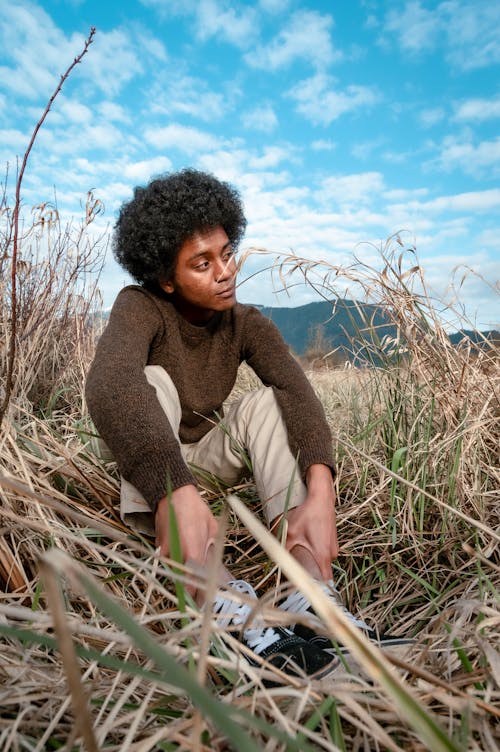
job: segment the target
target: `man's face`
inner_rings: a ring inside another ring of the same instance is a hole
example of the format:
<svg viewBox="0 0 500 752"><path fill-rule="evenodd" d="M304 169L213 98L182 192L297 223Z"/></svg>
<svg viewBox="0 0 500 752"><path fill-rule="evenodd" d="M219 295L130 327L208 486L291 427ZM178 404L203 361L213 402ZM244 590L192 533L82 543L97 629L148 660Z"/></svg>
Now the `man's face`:
<svg viewBox="0 0 500 752"><path fill-rule="evenodd" d="M163 290L172 295L172 302L183 317L191 323L202 324L208 321L216 311L223 311L232 308L236 301L235 289L236 267L234 252L226 233L222 227L218 226L196 234L184 242L177 257L174 273L171 279L160 284Z"/></svg>

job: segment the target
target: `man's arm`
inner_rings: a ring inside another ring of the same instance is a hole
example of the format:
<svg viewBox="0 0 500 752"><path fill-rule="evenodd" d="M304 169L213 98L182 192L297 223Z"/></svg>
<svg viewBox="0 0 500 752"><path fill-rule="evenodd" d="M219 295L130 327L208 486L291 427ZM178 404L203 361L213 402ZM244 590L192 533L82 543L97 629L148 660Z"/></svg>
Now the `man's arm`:
<svg viewBox="0 0 500 752"><path fill-rule="evenodd" d="M98 343L94 360L87 378L86 397L90 413L98 431L110 449L123 476L139 490L154 510L158 501L164 496L168 485L173 488L196 483L183 458L178 441L167 418L158 401L155 389L148 383L144 372L152 342L163 335L163 320L153 301L139 288L126 288L119 295L112 310L108 324Z"/></svg>

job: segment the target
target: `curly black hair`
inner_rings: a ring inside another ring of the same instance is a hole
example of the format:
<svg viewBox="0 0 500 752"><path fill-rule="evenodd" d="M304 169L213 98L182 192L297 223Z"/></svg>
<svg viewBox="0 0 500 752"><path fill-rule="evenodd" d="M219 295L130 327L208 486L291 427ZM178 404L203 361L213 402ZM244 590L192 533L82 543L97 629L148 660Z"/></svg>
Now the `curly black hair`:
<svg viewBox="0 0 500 752"><path fill-rule="evenodd" d="M172 277L177 256L184 242L198 232L220 226L224 229L233 247L237 247L245 231L246 223L241 199L236 189L210 174L192 169L185 169L178 172L163 175L154 179L145 187L135 187L133 200L122 204L116 224L113 245L113 253L119 264L128 271L135 280L148 288L157 289L159 281L167 280Z"/></svg>

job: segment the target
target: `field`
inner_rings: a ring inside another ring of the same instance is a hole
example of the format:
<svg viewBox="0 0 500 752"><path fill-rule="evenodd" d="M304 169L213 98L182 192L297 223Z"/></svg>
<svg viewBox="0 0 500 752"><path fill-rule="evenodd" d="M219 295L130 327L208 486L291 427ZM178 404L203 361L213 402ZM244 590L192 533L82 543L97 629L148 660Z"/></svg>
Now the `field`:
<svg viewBox="0 0 500 752"><path fill-rule="evenodd" d="M361 266L340 270L292 257L276 260L283 280L291 266L322 283L322 293L335 296L334 276L354 279L366 298L383 305L401 333L397 339L373 344L373 367L330 369L327 355L309 375L326 409L338 462L338 525L342 551L333 571L346 605L374 626L416 639L403 661L379 654L315 595L327 632L343 638L355 659L328 680L307 683L282 677L273 689L263 683L264 672L249 665L235 640L224 650L208 647L216 640L210 619L191 605L182 584L194 575L174 561L157 559L152 540L133 536L117 515L118 477L113 463L100 461L91 450L92 428L83 399L83 384L100 326L97 284L105 240L91 241L92 222L100 205L90 195L82 226L61 227L55 207L38 206L32 225L24 229L15 272L12 276L11 217L5 201L2 210L0 348L2 370L0 595L0 749L8 752L22 750L364 750L496 750L500 745L500 520L498 450L500 359L495 345L451 347L438 312L443 307L429 298L413 250L403 250L397 237L380 250L381 273ZM227 521L225 560L237 575L249 579L264 598L265 615L273 619L272 595L284 576L311 592L311 584L259 525L259 503L250 482L207 500ZM243 367L236 391L254 388L256 379Z"/></svg>

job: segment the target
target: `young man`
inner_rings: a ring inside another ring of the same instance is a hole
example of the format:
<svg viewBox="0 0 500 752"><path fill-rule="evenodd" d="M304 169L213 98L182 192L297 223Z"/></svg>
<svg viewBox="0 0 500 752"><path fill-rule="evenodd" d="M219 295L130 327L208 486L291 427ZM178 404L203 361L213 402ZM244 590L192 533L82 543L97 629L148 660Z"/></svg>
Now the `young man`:
<svg viewBox="0 0 500 752"><path fill-rule="evenodd" d="M126 287L117 297L87 378L86 397L94 424L116 460L122 476L121 509L122 518L136 528L154 533L162 555L169 555L169 506L175 511L184 560L200 568L208 563L218 523L200 492L196 471L215 475L231 487L247 472L244 456L249 456L256 485L270 526L286 512L287 525L286 549L321 583L332 598L338 597L331 581L331 563L338 553L335 513L334 470L330 433L321 405L299 365L290 354L276 327L254 307L237 303L235 251L247 225L240 199L234 188L205 173L190 169L157 178L144 188L136 188L133 199L122 207L115 229L114 250L117 260L140 285ZM288 670L313 676L327 673L334 665L329 641L306 631L301 636L283 627L269 628L255 620L244 626L241 638L256 655ZM225 625L244 624L252 608L238 598L238 593L257 598L249 583L233 580L225 570L220 577L228 583L213 605ZM266 386L234 403L223 417L222 405L235 383L238 367L245 360ZM281 607L302 611L309 609L307 599L294 592ZM203 592L194 593L201 604Z"/></svg>

